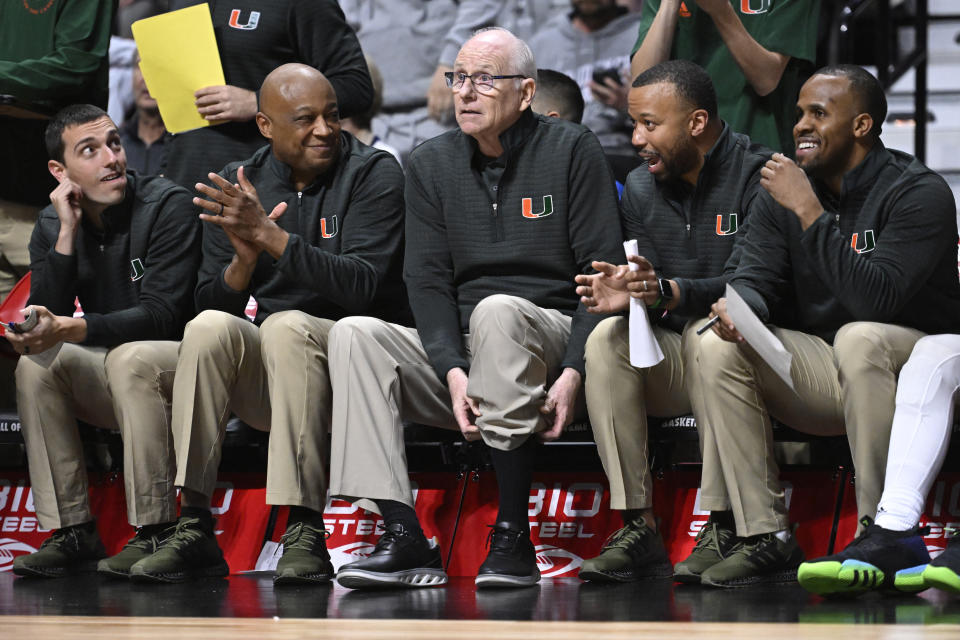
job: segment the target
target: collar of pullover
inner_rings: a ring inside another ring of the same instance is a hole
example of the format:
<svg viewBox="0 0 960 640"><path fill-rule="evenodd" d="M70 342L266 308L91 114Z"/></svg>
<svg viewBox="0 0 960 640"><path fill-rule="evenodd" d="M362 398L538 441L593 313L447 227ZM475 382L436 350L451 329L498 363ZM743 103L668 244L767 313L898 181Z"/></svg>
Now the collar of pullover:
<svg viewBox="0 0 960 640"><path fill-rule="evenodd" d="M513 155L514 151L521 147L535 130L538 123L538 117L528 108L521 113L520 118L504 132L500 134L499 138L503 151L501 158L506 159ZM468 143L466 148L472 158L478 161L477 164L481 166L484 156L480 153L477 141L469 135L462 134Z"/></svg>
<svg viewBox="0 0 960 640"><path fill-rule="evenodd" d="M265 162L270 172L280 180L292 190L297 191L293 183L290 166L280 161L274 154L271 147L266 149L267 157ZM348 151L348 142L341 132L340 141L341 143L339 156L336 162L324 173L317 176L314 180L303 189L303 191L311 191L323 184L328 184L330 179L335 173L337 169L345 160L346 155Z"/></svg>
<svg viewBox="0 0 960 640"><path fill-rule="evenodd" d="M861 163L846 173L843 177L840 196L841 200L846 194L865 188L872 187L878 175L887 164L890 156L881 141L877 140L874 146L868 153ZM826 190L825 186L820 183L821 189Z"/></svg>

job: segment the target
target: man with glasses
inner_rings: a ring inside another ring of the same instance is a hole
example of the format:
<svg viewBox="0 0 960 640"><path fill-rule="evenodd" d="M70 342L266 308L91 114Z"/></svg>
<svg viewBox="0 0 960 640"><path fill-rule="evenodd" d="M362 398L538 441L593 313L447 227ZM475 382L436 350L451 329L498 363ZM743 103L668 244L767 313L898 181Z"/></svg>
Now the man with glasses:
<svg viewBox="0 0 960 640"><path fill-rule="evenodd" d="M490 534L489 553L476 578L477 586L527 586L539 581L527 510L536 437L556 439L573 417L582 380L584 342L599 319L578 303L571 277L589 271L591 260L623 255L615 188L596 137L579 125L534 114L529 107L536 88L536 63L527 45L503 28L478 31L463 47L446 79L453 92L458 127L423 144L409 158L405 195L407 209L405 277L417 331L370 318L348 318L339 322L330 333L329 360L334 397L330 492L383 514L386 531L369 557L341 567L336 579L347 587L428 586L446 582L438 547L426 538L417 519L404 456L403 419L461 431L466 440L483 440L490 452L499 488L499 512Z"/></svg>

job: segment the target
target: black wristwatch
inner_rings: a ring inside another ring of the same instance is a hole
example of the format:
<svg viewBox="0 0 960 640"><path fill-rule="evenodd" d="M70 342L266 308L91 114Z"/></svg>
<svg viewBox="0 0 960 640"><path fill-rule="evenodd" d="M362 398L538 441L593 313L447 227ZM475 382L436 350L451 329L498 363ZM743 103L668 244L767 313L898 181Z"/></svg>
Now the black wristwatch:
<svg viewBox="0 0 960 640"><path fill-rule="evenodd" d="M669 280L665 278L661 278L657 281L659 282L660 295L662 299L664 304L673 299L673 292L672 287Z"/></svg>

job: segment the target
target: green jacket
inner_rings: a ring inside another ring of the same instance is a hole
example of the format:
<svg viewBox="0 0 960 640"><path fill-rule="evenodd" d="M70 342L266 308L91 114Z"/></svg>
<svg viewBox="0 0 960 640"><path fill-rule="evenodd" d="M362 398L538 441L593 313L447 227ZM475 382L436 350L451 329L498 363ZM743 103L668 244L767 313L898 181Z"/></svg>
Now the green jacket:
<svg viewBox="0 0 960 640"><path fill-rule="evenodd" d="M56 109L77 102L92 103L105 108L107 103L109 62L108 51L115 2L111 0L19 0L0 3L0 94L10 94L22 101Z"/></svg>
<svg viewBox="0 0 960 640"><path fill-rule="evenodd" d="M109 42L115 4L113 0L5 0L0 3L0 94L13 96L20 105L44 115L50 115L65 106L76 103L91 103L106 109L108 96ZM47 171L47 153L42 139L47 120L13 117L0 111L0 138L6 148L17 152L0 154L0 198L38 207L49 202L49 194L56 184Z"/></svg>

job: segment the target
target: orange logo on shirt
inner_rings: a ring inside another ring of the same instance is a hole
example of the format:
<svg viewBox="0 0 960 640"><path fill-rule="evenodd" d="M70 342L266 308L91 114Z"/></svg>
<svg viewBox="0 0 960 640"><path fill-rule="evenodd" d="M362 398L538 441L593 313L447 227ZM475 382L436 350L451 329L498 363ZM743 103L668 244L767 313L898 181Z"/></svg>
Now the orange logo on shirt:
<svg viewBox="0 0 960 640"><path fill-rule="evenodd" d="M522 215L524 218L533 219L542 218L550 215L554 212L552 195L545 195L543 198L543 210L537 213L533 212L533 202L532 198L522 198Z"/></svg>
<svg viewBox="0 0 960 640"><path fill-rule="evenodd" d="M254 30L257 28L260 16L261 15L259 11L251 11L248 19L245 24L240 24L239 20L242 12L240 9L232 9L228 23L230 27L241 30Z"/></svg>
<svg viewBox="0 0 960 640"><path fill-rule="evenodd" d="M680 17L689 18L691 14L684 1L683 3L682 1L678 12Z"/></svg>
<svg viewBox="0 0 960 640"><path fill-rule="evenodd" d="M332 218L331 230L328 233L327 222L327 218L321 218L321 234L323 238L332 238L337 235L338 231L338 222L337 217L335 214Z"/></svg>
<svg viewBox="0 0 960 640"><path fill-rule="evenodd" d="M748 15L760 14L768 12L770 8L771 0L741 0L741 7L740 9L741 13Z"/></svg>
<svg viewBox="0 0 960 640"><path fill-rule="evenodd" d="M45 3L44 0L23 0L23 5L26 10L35 15L40 15L48 11L56 0L47 0Z"/></svg>

